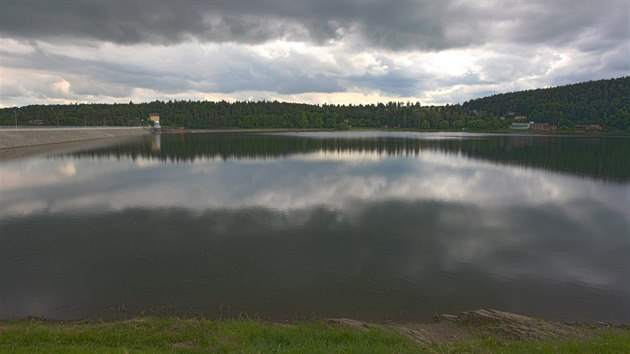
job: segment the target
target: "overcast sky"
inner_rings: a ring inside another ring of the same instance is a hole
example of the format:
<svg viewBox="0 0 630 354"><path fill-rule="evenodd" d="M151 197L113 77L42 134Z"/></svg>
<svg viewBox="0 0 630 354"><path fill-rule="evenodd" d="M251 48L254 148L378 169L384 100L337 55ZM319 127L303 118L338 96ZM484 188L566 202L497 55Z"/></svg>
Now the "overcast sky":
<svg viewBox="0 0 630 354"><path fill-rule="evenodd" d="M388 101L419 101L423 104L461 103L470 99L490 94L630 75L630 0L597 1L445 1L277 0L273 1L237 0L225 1L99 0L0 0L0 107L45 103L102 102L137 102L174 99L211 100L273 100L315 103L370 103Z"/></svg>

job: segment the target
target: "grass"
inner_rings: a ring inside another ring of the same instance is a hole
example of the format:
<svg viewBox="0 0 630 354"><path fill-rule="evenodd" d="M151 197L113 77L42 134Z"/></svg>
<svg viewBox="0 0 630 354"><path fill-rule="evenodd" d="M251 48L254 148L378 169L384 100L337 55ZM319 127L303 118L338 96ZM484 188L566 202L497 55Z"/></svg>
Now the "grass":
<svg viewBox="0 0 630 354"><path fill-rule="evenodd" d="M0 352L37 353L65 352L70 353L179 352L194 353L198 352L243 353L364 353L368 352L383 353L407 353L420 352L419 348L411 341L397 333L378 329L367 331L359 331L331 326L322 321L316 322L307 322L294 325L272 324L254 320L230 320L216 321L193 319L154 318L144 318L108 323L51 323L34 320L16 321L5 321L0 324Z"/></svg>
<svg viewBox="0 0 630 354"><path fill-rule="evenodd" d="M587 339L558 339L528 340L522 341L491 336L462 342L449 343L432 346L430 349L434 353L530 353L546 353L550 354L563 353L617 353L621 354L626 353L630 353L630 330L620 331L607 330L599 333Z"/></svg>
<svg viewBox="0 0 630 354"><path fill-rule="evenodd" d="M184 319L151 317L112 322L49 322L37 320L0 321L0 352L23 353L142 353L169 352L202 353L212 352L229 353L536 353L630 353L630 330L601 331L589 339L528 341L519 341L490 336L480 337L460 342L452 342L429 346L421 346L396 331L380 328L372 328L368 330L352 329L329 324L324 321L315 321L286 324L269 323L257 320L225 320L215 321L200 319Z"/></svg>

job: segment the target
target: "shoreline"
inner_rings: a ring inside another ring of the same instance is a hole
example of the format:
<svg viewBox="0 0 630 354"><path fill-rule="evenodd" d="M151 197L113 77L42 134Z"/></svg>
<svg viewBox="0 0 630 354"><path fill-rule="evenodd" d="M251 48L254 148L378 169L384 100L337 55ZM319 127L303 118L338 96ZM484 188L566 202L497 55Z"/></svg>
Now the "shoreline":
<svg viewBox="0 0 630 354"><path fill-rule="evenodd" d="M492 309L466 310L457 314L446 314L434 315L431 319L406 321L386 319L382 320L369 320L341 317L309 317L290 319L265 318L257 315L250 315L242 313L215 317L208 317L202 314L195 315L191 314L164 314L145 312L127 314L115 317L97 317L60 319L37 316L30 316L10 318L0 318L0 323L32 321L54 324L107 323L112 323L128 321L140 318L168 318L184 320L222 321L243 320L253 320L271 324L295 324L324 321L350 327L399 326L430 326L437 323L446 322L465 324L475 324L479 325L491 323L508 324L516 323L537 326L542 324L547 325L570 327L614 328L630 330L630 322L626 323L590 321L576 321L554 320Z"/></svg>
<svg viewBox="0 0 630 354"><path fill-rule="evenodd" d="M47 146L58 144L114 138L138 136L151 134L151 130L146 127L56 127L52 128L46 128L0 129L0 151L11 149L17 149L36 146ZM211 133L270 133L293 132L357 132L374 131L397 132L438 133L451 134L455 133L464 134L491 134L520 136L562 136L585 137L626 137L630 135L618 132L612 133L597 133L570 131L549 132L535 131L528 132L520 131L498 130L477 131L475 130L463 131L447 130L443 131L437 130L426 130L383 128L353 128L349 130L317 129L273 128L233 128L211 129L195 129L173 128L166 127L162 129L161 134L188 133L192 134Z"/></svg>
<svg viewBox="0 0 630 354"><path fill-rule="evenodd" d="M57 318L32 315L21 317L0 317L0 323L12 322L33 321L48 323L72 324L89 322L94 323L112 323L131 320L139 318L171 318L185 320L225 321L234 320L255 320L272 324L296 324L317 321L328 321L353 326L362 324L358 326L405 325L430 325L438 322L447 321L461 323L477 323L500 322L504 323L517 322L548 323L559 324L564 326L621 328L630 330L630 322L576 321L546 318L492 309L465 310L456 314L436 314L429 318L416 320L400 320L386 319L376 320L341 317L325 317L320 316L304 317L299 316L291 319L268 317L262 317L256 314L241 313L235 314L223 314L215 316L208 316L201 313L171 313L147 312L121 313L117 316L95 317Z"/></svg>
<svg viewBox="0 0 630 354"><path fill-rule="evenodd" d="M19 320L0 320L0 351L90 352L96 349L111 351L157 351L237 352L419 352L475 352L575 352L576 347L585 352L626 352L630 347L630 326L593 323L579 324L566 324L494 310L481 309L453 315L441 315L432 323L371 323L345 318L319 319L285 322L272 322L255 318L241 317L212 320L200 318L156 317L137 317L109 322L84 320L70 321L45 320L31 317Z"/></svg>
<svg viewBox="0 0 630 354"><path fill-rule="evenodd" d="M53 152L57 153L94 146L100 141L105 145L112 140L130 138L153 134L152 130L147 127L56 127L34 128L0 128L0 161ZM388 128L352 128L348 130L321 129L309 128L302 129L290 128L232 128L210 129L191 129L168 127L163 127L160 134L224 134L228 133L247 134L320 132L336 133L341 132L377 132L400 133L437 134L453 134L460 136L482 134L506 136L537 137L577 137L590 138L597 137L620 138L628 138L630 134L618 133L598 133L559 131L553 132L531 131L489 130L483 131L427 130Z"/></svg>

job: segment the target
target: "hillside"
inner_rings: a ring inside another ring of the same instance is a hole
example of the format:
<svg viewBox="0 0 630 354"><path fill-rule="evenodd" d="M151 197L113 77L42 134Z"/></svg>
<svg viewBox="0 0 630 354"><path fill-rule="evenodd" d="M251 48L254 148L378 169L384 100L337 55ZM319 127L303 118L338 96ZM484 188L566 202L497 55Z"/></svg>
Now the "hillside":
<svg viewBox="0 0 630 354"><path fill-rule="evenodd" d="M463 108L467 111L475 110L484 112L488 115L498 116L525 115L532 121L554 124L562 126L571 126L575 124L600 124L610 128L614 128L622 130L630 128L630 76L614 79L593 81L556 87L500 94L468 101L463 104Z"/></svg>

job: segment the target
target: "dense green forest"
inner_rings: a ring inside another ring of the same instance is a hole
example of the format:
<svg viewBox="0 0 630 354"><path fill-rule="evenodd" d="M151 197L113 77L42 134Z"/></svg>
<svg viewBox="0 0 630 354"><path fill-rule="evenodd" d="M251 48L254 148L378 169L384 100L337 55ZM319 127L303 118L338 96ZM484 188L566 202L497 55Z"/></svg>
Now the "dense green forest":
<svg viewBox="0 0 630 354"><path fill-rule="evenodd" d="M0 125L93 126L123 126L146 125L149 113L158 113L163 126L194 128L325 128L346 129L350 127L368 128L381 127L443 130L468 128L472 130L499 129L507 128L515 116L529 116L527 120L558 125L562 129L570 129L576 124L601 124L607 130L630 130L630 76L616 79L594 81L552 88L501 94L469 101L462 104L439 106L423 106L418 102L393 102L364 105L315 105L269 101L250 102L204 101L156 101L145 103L105 104L33 105L0 109Z"/></svg>
<svg viewBox="0 0 630 354"><path fill-rule="evenodd" d="M487 116L506 116L510 114L525 115L532 121L554 124L561 126L569 126L573 124L599 124L611 129L630 129L630 76L616 79L593 81L551 88L524 91L494 95L465 102L462 107L468 112L474 110L485 112Z"/></svg>

